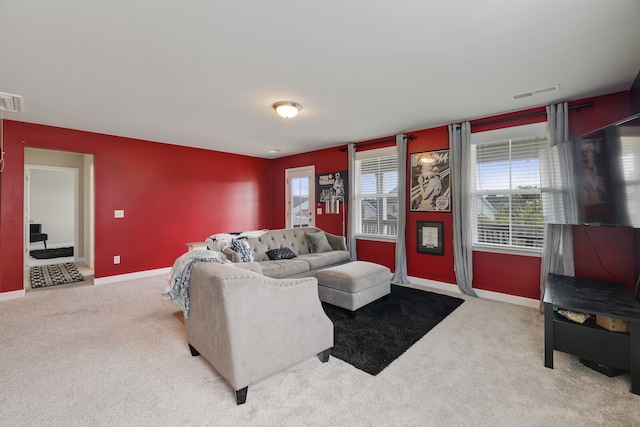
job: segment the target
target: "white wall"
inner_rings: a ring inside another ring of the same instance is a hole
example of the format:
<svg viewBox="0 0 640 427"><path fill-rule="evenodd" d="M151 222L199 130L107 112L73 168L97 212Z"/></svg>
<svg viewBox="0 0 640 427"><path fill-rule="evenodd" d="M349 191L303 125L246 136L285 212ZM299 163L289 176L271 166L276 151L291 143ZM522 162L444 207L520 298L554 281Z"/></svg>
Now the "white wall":
<svg viewBox="0 0 640 427"><path fill-rule="evenodd" d="M52 247L73 246L75 231L76 191L77 170L63 169L48 169L30 168L30 222L42 224L42 232L48 234L47 246Z"/></svg>

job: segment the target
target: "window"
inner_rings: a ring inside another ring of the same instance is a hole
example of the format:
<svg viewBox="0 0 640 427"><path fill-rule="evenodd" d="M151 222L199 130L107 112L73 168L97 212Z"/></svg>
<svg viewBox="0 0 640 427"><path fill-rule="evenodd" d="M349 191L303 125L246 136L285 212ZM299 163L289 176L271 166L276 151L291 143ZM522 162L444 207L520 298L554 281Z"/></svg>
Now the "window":
<svg viewBox="0 0 640 427"><path fill-rule="evenodd" d="M620 126L621 153L621 158L624 187L627 203L627 212L632 213L640 212L640 127L632 126Z"/></svg>
<svg viewBox="0 0 640 427"><path fill-rule="evenodd" d="M356 235L365 236L387 238L396 236L397 232L398 200L398 186L397 153L396 147L388 147L386 148L357 152L355 162L355 193L356 210L358 217Z"/></svg>
<svg viewBox="0 0 640 427"><path fill-rule="evenodd" d="M308 227L312 227L315 225L313 208L314 210L315 190L314 182L315 172L315 166L306 166L285 170L286 203L285 210L287 227L291 228Z"/></svg>
<svg viewBox="0 0 640 427"><path fill-rule="evenodd" d="M482 248L490 250L522 252L531 251L541 253L544 231L540 185L539 151L548 146L545 123L534 124L472 134L471 159L472 226L474 248Z"/></svg>

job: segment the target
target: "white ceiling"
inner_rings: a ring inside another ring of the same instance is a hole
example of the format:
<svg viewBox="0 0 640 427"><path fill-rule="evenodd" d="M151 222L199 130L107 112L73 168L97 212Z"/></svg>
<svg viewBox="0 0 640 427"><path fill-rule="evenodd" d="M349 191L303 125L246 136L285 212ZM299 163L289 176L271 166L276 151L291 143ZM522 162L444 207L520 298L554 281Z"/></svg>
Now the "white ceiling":
<svg viewBox="0 0 640 427"><path fill-rule="evenodd" d="M627 90L640 70L640 1L636 0L395 0L253 0L217 1L207 0L0 0L0 91L22 95L25 107L23 114L6 113L4 118L268 158L272 158L376 138L567 100ZM304 105L298 117L289 120L278 117L271 107L275 101L292 100ZM512 95L560 84L560 92L513 101Z"/></svg>

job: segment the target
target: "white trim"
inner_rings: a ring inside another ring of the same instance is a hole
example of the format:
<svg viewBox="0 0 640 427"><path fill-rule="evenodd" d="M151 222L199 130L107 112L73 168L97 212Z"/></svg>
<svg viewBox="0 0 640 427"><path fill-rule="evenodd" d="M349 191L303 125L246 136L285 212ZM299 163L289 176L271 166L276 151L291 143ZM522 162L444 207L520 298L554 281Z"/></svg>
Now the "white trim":
<svg viewBox="0 0 640 427"><path fill-rule="evenodd" d="M0 293L0 301L4 301L21 298L24 298L26 293L24 289L20 290L12 291Z"/></svg>
<svg viewBox="0 0 640 427"><path fill-rule="evenodd" d="M94 278L94 285L102 285L120 282L130 280L160 275L169 274L171 270L171 267L166 267L164 268L156 269L118 275L98 278Z"/></svg>
<svg viewBox="0 0 640 427"><path fill-rule="evenodd" d="M472 247L473 251L481 252L496 253L511 255L521 256L525 256L541 258L542 254L542 248L532 248L530 249L522 247L518 247L502 245L495 245L474 243Z"/></svg>
<svg viewBox="0 0 640 427"><path fill-rule="evenodd" d="M367 234L356 234L356 239L359 240L376 241L381 242L396 243L397 239L397 236L391 236Z"/></svg>
<svg viewBox="0 0 640 427"><path fill-rule="evenodd" d="M523 306L533 308L539 309L539 300L523 297L506 294L497 292L478 289L473 289L480 298ZM425 279L409 276L411 283L435 289L457 293L462 293L456 285L452 284Z"/></svg>

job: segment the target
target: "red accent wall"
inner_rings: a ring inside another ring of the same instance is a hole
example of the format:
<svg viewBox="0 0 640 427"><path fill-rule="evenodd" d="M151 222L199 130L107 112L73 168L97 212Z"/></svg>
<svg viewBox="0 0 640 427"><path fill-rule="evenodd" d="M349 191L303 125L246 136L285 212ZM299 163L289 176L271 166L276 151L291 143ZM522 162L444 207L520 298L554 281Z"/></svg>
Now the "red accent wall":
<svg viewBox="0 0 640 427"><path fill-rule="evenodd" d="M576 276L580 277L624 283L633 292L635 281L635 260L636 256L634 238L635 230L631 228L598 227L590 226L573 226L574 255Z"/></svg>
<svg viewBox="0 0 640 427"><path fill-rule="evenodd" d="M356 246L357 256L358 260L371 262L388 267L391 271L395 271L395 242L374 241L358 239Z"/></svg>
<svg viewBox="0 0 640 427"><path fill-rule="evenodd" d="M456 283L453 259L452 213L410 212L407 206L407 226L406 231L407 253L407 269L410 276L454 284ZM473 287L479 289L536 299L540 297L539 283L540 277L540 258L484 252L473 252ZM591 101L593 106L569 111L570 137L575 137L626 117L630 114L628 92L623 92L569 102L569 106L582 104ZM274 226L284 226L284 169L315 164L317 173L347 168L347 153L333 148L274 160ZM416 245L417 221L438 221L444 223L444 256L418 253ZM630 251L626 236L621 240L609 240L610 256L605 257L607 261L616 260L611 267L628 286L633 281L635 264L640 265L638 261L633 261L633 244ZM445 126L405 133L413 135L414 139L408 142L408 163L411 153L449 149L448 130ZM359 240L357 244L358 258L395 268L395 243ZM545 107L540 107L474 120L471 124L532 113L541 113L526 118L472 127L474 132L484 131L546 121ZM593 257L583 255L583 242L577 236L576 247L576 273L584 277L605 277L599 264L593 262ZM335 233L337 225L327 216L319 216L316 221L319 227ZM607 243L608 229L594 232L591 240L601 247Z"/></svg>
<svg viewBox="0 0 640 427"><path fill-rule="evenodd" d="M186 251L185 242L203 241L210 234L226 231L271 228L271 166L269 160L212 151L19 122L6 121L4 130L6 167L0 182L1 207L0 212L0 292L23 289L23 193L24 147L40 148L94 154L95 176L95 278L172 266L176 258ZM125 219L114 219L114 209L125 209ZM113 265L113 255L121 255L121 264Z"/></svg>
<svg viewBox="0 0 640 427"><path fill-rule="evenodd" d="M293 168L315 165L315 174L329 173L348 169L348 155L345 146L341 146L284 157L272 160L272 198L273 228L284 228L286 223L285 210L285 170ZM330 233L338 235L343 235L343 214L325 214L323 205L312 204L315 218L316 226ZM348 210L348 206L344 204L344 208L345 233ZM324 212L320 215L316 215L316 207L322 207Z"/></svg>
<svg viewBox="0 0 640 427"><path fill-rule="evenodd" d="M284 171L288 168L315 165L317 174L348 169L348 155L338 147L270 160L18 122L5 121L5 148L7 164L0 178L0 293L22 289L23 207L23 188L24 146L94 154L96 195L96 278L170 266L176 257L184 251L186 242L198 241L215 232L264 228L283 228L285 223L285 202ZM407 210L407 227L406 231L408 272L410 276L450 283L456 283L453 266L451 213L411 212ZM539 258L476 252L474 256L474 288L539 299ZM635 250L640 238L629 230L588 229L595 246L609 248L601 261L631 288L639 262ZM569 112L570 137L574 137L627 117L630 113L628 91L593 98L571 101L570 106L592 101L594 106ZM445 230L444 256L420 254L415 246L418 220L443 221ZM415 139L408 142L408 153L448 149L448 130L445 126L411 132ZM575 230L576 274L583 277L611 278L593 257L588 245ZM360 240L358 244L359 259L374 261L394 269L395 247L393 243ZM316 217L316 225L331 233L342 234L342 216L324 214ZM544 113L525 119L475 127L474 131L545 121ZM529 112L544 112L543 107L482 119L475 122ZM125 220L113 219L113 209L125 209ZM113 255L122 256L122 264L112 265Z"/></svg>
<svg viewBox="0 0 640 427"><path fill-rule="evenodd" d="M407 201L407 221L406 230L407 272L411 276L447 283L455 284L456 280L454 271L452 214L441 212L413 212L409 210L409 201ZM449 135L447 126L434 128L409 133L415 137L407 143L407 170L410 175L410 159L412 153L416 153L449 149ZM426 221L443 222L444 232L444 255L425 254L417 252L417 221ZM407 187L405 191L409 192L410 176L407 176Z"/></svg>
<svg viewBox="0 0 640 427"><path fill-rule="evenodd" d="M540 258L536 257L473 251L473 288L529 298L538 299L540 295Z"/></svg>
<svg viewBox="0 0 640 427"><path fill-rule="evenodd" d="M626 91L580 100L569 102L570 107L591 101L594 105L591 107L570 110L569 121L569 128L570 138L574 138L598 129L623 119L631 115L630 98L630 92Z"/></svg>

